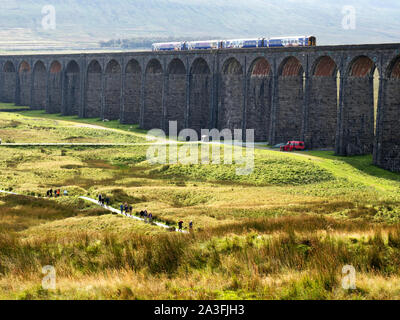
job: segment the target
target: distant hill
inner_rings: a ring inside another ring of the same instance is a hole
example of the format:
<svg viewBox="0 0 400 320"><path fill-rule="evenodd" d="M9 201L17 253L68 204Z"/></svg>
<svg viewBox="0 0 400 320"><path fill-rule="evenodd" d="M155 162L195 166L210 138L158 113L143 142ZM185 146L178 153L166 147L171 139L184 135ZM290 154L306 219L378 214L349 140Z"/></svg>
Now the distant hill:
<svg viewBox="0 0 400 320"><path fill-rule="evenodd" d="M111 40L132 39L146 43L145 39L159 39L176 38L189 39L220 37L226 38L272 36L304 34L313 34L317 36L320 44L374 43L393 42L400 42L400 1L364 0L340 0L332 1L306 0L131 0L1 0L0 21L0 50L56 48L61 49L99 47L100 41L106 42ZM349 3L356 8L357 25L355 30L343 30L341 22L343 18L342 8ZM43 6L51 4L56 8L56 30L43 30L41 23L43 16L41 12Z"/></svg>

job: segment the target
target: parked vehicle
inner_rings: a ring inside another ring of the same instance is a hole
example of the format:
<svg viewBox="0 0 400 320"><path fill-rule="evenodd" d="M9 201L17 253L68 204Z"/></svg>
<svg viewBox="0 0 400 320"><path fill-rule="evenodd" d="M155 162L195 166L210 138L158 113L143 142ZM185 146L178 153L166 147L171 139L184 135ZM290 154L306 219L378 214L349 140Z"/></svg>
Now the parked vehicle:
<svg viewBox="0 0 400 320"><path fill-rule="evenodd" d="M305 143L302 141L290 141L285 145L280 147L280 151L301 151L305 150Z"/></svg>

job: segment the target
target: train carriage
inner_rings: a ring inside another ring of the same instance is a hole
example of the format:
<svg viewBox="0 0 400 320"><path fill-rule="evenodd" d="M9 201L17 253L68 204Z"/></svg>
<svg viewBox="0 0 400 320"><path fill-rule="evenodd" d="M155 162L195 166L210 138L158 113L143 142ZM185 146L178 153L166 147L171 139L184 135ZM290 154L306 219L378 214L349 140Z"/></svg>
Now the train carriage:
<svg viewBox="0 0 400 320"><path fill-rule="evenodd" d="M289 37L259 38L251 39L214 40L193 41L187 42L154 43L152 46L152 51L172 51L195 50L210 50L227 49L250 48L256 48L263 47L267 48L286 47L307 47L316 46L316 36L291 36Z"/></svg>

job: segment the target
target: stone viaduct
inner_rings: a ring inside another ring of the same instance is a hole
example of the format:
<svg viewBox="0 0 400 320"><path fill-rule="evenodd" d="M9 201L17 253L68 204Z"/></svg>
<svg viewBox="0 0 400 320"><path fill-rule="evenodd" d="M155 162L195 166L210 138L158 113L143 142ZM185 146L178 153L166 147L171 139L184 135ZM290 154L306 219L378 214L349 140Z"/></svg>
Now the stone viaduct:
<svg viewBox="0 0 400 320"><path fill-rule="evenodd" d="M161 128L167 130L169 121L176 120L179 128L208 129L255 129L255 141L268 141L272 144L294 140L304 140L309 148L334 148L337 155L358 155L372 153L376 165L392 171L400 171L400 43L377 45L325 46L306 48L270 48L205 51L159 52L134 52L114 53L0 56L0 100L64 115L76 115L80 117L96 117L112 120L118 119L123 123L139 124L142 129ZM378 100L377 111L374 110L374 72L379 72Z"/></svg>

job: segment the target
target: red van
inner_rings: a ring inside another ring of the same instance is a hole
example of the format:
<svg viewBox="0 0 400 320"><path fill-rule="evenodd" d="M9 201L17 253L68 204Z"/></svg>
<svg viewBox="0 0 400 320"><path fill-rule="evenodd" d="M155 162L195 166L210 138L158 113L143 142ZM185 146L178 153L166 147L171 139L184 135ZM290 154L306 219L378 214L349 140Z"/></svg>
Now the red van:
<svg viewBox="0 0 400 320"><path fill-rule="evenodd" d="M302 141L290 141L285 145L280 147L280 151L301 151L305 150L305 143Z"/></svg>

